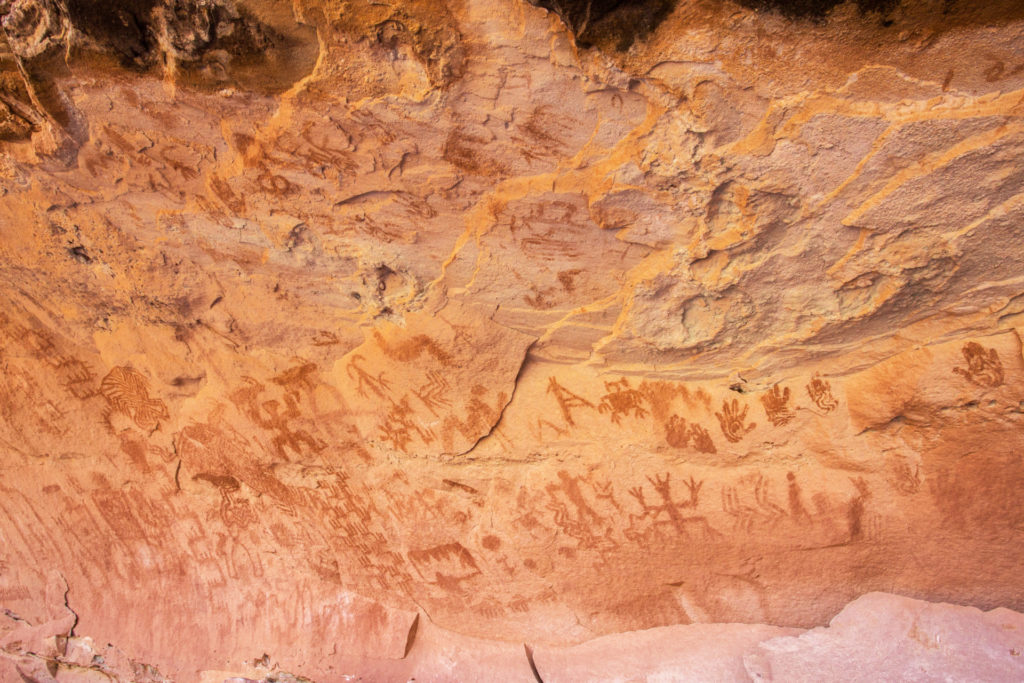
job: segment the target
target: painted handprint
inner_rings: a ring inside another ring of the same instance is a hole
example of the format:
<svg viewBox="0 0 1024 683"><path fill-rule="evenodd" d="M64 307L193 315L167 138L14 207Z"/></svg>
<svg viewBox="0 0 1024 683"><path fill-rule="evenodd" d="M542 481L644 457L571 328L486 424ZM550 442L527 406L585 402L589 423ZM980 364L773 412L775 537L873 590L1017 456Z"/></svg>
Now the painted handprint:
<svg viewBox="0 0 1024 683"><path fill-rule="evenodd" d="M731 442L737 442L756 427L756 423L752 422L744 427L744 422L749 408L745 405L741 407L737 399L730 401L723 401L722 412L715 413L720 423L723 434Z"/></svg>
<svg viewBox="0 0 1024 683"><path fill-rule="evenodd" d="M760 398L768 418L774 426L781 426L786 424L792 420L794 415L788 404L791 393L788 387L780 390L779 384L776 384L765 394Z"/></svg>

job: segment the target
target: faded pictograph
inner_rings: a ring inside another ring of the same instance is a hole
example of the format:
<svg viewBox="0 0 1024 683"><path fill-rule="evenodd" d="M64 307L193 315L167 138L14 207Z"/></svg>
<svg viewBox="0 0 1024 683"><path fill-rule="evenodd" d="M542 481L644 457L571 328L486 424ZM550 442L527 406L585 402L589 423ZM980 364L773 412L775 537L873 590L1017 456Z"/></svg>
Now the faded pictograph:
<svg viewBox="0 0 1024 683"><path fill-rule="evenodd" d="M831 384L816 374L806 386L807 393L815 405L821 410L828 412L834 411L838 407L838 403L832 393Z"/></svg>
<svg viewBox="0 0 1024 683"><path fill-rule="evenodd" d="M991 387L998 387L1004 382L1004 370L997 351L993 348L986 349L981 344L972 341L964 345L961 350L967 367L954 367L953 372L980 386Z"/></svg>
<svg viewBox="0 0 1024 683"><path fill-rule="evenodd" d="M665 426L666 441L670 446L680 449L690 446L695 450L703 453L714 454L717 450L707 429L695 422L688 424L686 419L678 415L673 414L668 419Z"/></svg>
<svg viewBox="0 0 1024 683"><path fill-rule="evenodd" d="M632 487L629 492L641 508L641 514L629 514L629 528L624 531L628 538L646 538L645 527L657 533L669 528L680 536L696 538L702 540L711 540L722 536L710 524L706 516L693 514L686 511L697 509L699 502L699 494L704 481L696 481L692 475L682 483L688 492L688 498L678 501L674 498L671 488L671 472L646 478L657 495L658 500L649 502L643 486Z"/></svg>
<svg viewBox="0 0 1024 683"><path fill-rule="evenodd" d="M714 413L720 424L721 430L727 440L734 443L738 442L757 426L754 422L746 423L746 418L749 408L746 404L741 406L737 398L730 401L723 401L722 411Z"/></svg>
<svg viewBox="0 0 1024 683"><path fill-rule="evenodd" d="M117 413L128 417L141 429L149 431L157 428L161 420L170 419L166 404L161 399L150 398L148 384L142 374L130 367L122 366L113 368L102 380L100 390L108 404L110 413Z"/></svg>
<svg viewBox="0 0 1024 683"><path fill-rule="evenodd" d="M293 424L304 416L299 406L299 397L294 389L285 392L282 397L283 403L275 398L264 398L263 394L267 387L253 377L244 377L242 385L232 392L230 396L232 403L257 426L273 434L271 441L278 455L287 459L290 451L294 457L307 452L318 452L326 448L326 443ZM283 385L287 387L289 383L284 381Z"/></svg>
<svg viewBox="0 0 1024 683"><path fill-rule="evenodd" d="M791 393L788 387L780 389L779 385L775 384L771 389L759 398L764 408L766 415L771 423L776 427L786 425L794 418L794 414L792 410L789 406L790 397Z"/></svg>

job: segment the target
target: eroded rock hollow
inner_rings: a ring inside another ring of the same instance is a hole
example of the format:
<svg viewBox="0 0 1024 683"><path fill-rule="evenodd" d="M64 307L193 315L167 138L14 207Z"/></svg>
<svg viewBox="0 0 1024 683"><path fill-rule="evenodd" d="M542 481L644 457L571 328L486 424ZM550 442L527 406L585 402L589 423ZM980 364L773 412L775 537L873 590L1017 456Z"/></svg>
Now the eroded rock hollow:
<svg viewBox="0 0 1024 683"><path fill-rule="evenodd" d="M758 680L899 679L908 673L994 680L1024 678L1024 359L1024 9L1018 1L799 2L698 0L532 4L523 0L2 0L0 21L0 681L524 680Z"/></svg>

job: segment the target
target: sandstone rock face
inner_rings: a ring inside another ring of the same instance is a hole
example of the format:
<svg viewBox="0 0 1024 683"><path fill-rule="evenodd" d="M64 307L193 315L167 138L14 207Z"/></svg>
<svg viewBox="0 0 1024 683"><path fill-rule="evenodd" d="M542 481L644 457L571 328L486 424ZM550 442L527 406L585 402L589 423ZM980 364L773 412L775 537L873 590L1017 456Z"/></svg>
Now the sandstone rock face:
<svg viewBox="0 0 1024 683"><path fill-rule="evenodd" d="M586 28L569 10L549 11L522 1L140 0L5 0L0 3L0 602L0 678L42 680L350 680L494 680L592 680L631 676L645 648L662 654L650 677L818 679L822 654L849 646L850 667L919 666L935 676L959 655L907 635L904 659L871 660L871 639L912 630L955 644L967 628L986 676L1020 678L1019 617L866 596L818 633L847 603L873 590L979 608L1024 610L1024 355L1024 13L1018 4L907 0L881 15L842 4L820 21L707 0L650 4L651 22L617 9Z"/></svg>
<svg viewBox="0 0 1024 683"><path fill-rule="evenodd" d="M983 613L974 608L934 604L873 592L854 601L832 620L828 628L818 628L798 636L782 637L762 642L744 656L747 672L755 680L798 681L864 681L887 680L922 681L944 680L967 681L988 681L1019 680L1024 673L1021 648L1024 619L1021 614L1001 608Z"/></svg>

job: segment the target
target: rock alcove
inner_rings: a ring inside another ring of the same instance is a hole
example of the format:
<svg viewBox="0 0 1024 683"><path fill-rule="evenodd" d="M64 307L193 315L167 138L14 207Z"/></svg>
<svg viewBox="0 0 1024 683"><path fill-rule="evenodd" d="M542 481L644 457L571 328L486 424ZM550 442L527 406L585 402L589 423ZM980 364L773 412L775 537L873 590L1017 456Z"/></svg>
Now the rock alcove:
<svg viewBox="0 0 1024 683"><path fill-rule="evenodd" d="M1024 677L1024 356L1024 9L1019 2L604 1L436 0L0 0L0 681L315 681L880 680L906 679L1015 680Z"/></svg>

